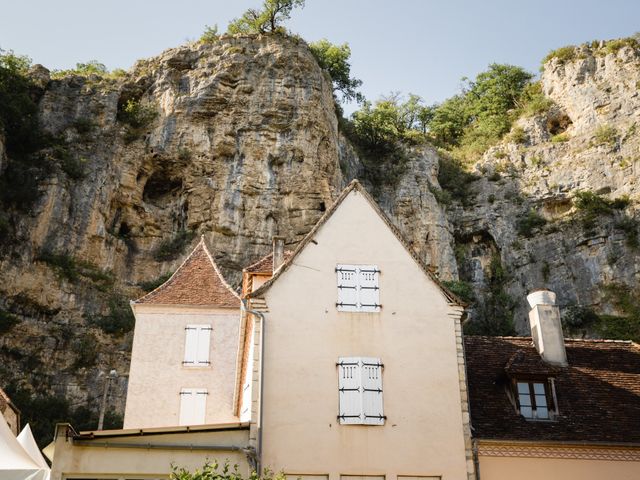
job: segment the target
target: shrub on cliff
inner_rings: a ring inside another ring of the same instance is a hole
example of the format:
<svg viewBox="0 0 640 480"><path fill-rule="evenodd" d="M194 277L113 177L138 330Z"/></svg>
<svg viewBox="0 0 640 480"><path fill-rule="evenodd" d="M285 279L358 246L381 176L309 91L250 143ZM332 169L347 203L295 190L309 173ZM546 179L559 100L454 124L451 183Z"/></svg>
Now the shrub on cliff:
<svg viewBox="0 0 640 480"><path fill-rule="evenodd" d="M350 101L355 100L359 102L365 99L356 89L362 85L362 80L351 77L351 67L349 61L351 55L351 51L348 44L336 45L325 39L322 40L309 44L310 51L316 59L320 67L326 71L330 76L333 82L334 90L341 93L343 100Z"/></svg>

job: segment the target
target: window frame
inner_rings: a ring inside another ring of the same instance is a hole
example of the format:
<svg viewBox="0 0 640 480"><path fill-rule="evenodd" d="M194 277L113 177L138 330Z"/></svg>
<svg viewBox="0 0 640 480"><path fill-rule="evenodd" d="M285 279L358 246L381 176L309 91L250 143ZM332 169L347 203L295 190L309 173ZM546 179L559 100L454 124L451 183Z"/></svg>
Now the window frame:
<svg viewBox="0 0 640 480"><path fill-rule="evenodd" d="M336 278L337 296L336 307L339 312L356 313L379 313L383 307L380 301L380 281L381 271L377 264L338 263L335 267ZM343 303L341 293L343 289L355 289L355 304ZM363 290L373 290L375 299L373 304L361 304ZM350 272L352 271L354 275L353 286L349 286L345 285L344 280L340 278L342 272ZM372 287L362 282L361 273L371 273L375 277L369 281L376 283Z"/></svg>
<svg viewBox="0 0 640 480"><path fill-rule="evenodd" d="M558 415L556 406L557 404L555 393L555 387L553 378L543 378L534 376L519 377L512 380L512 391L517 413L523 418L528 421L547 422L554 421ZM547 417L537 417L538 410L538 406L536 401L535 384L539 384L543 386L547 412ZM526 407L531 408L532 416L525 416L522 412L522 407L520 401L520 393L518 387L519 384L526 384L528 388L528 395L531 405Z"/></svg>
<svg viewBox="0 0 640 480"><path fill-rule="evenodd" d="M210 323L203 323L197 324L187 324L184 328L185 333L183 347L183 355L182 366L189 369L200 368L206 368L211 367L211 344L213 333L213 325ZM201 336L203 335L203 331L208 331L207 340L206 356L207 360L200 360L199 357ZM195 359L191 360L188 359L189 335L189 331L195 331L195 345L191 347L195 349L193 353Z"/></svg>

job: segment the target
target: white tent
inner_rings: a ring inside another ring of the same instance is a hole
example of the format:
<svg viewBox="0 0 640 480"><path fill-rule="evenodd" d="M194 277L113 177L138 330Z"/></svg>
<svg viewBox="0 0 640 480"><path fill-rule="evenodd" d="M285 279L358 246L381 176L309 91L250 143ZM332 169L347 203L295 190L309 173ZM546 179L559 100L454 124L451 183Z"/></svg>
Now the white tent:
<svg viewBox="0 0 640 480"><path fill-rule="evenodd" d="M36 463L18 441L9 428L3 416L0 413L0 480L47 480L49 477L49 468L44 469Z"/></svg>
<svg viewBox="0 0 640 480"><path fill-rule="evenodd" d="M37 445L28 423L22 430L17 439L20 444L27 453L32 459L46 474L43 478L45 480L49 480L50 473L50 469L40 450Z"/></svg>

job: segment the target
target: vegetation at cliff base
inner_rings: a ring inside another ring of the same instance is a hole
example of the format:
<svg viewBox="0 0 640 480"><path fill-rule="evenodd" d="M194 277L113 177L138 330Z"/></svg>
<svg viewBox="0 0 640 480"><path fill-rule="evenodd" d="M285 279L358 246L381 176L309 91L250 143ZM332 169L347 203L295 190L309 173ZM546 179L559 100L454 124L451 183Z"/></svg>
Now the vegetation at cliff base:
<svg viewBox="0 0 640 480"><path fill-rule="evenodd" d="M284 473L279 473L275 474L266 468L261 474L253 471L248 475L243 475L239 470L238 465L231 466L227 461L221 465L216 461L211 462L207 460L204 466L193 471L180 466L172 465L172 472L169 478L171 480L286 480Z"/></svg>

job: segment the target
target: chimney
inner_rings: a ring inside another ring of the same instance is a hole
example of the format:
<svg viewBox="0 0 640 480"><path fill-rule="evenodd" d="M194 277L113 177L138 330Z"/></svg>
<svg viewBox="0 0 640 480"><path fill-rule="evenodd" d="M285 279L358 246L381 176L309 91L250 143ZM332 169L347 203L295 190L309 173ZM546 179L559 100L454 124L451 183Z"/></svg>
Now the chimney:
<svg viewBox="0 0 640 480"><path fill-rule="evenodd" d="M559 308L555 303L556 299L555 293L549 290L538 290L528 294L527 299L531 307L529 314L531 333L536 349L544 361L550 364L560 366L568 366L561 323L560 319Z"/></svg>
<svg viewBox="0 0 640 480"><path fill-rule="evenodd" d="M285 238L280 236L273 236L273 272L275 273L278 268L283 264L284 260L284 252Z"/></svg>

